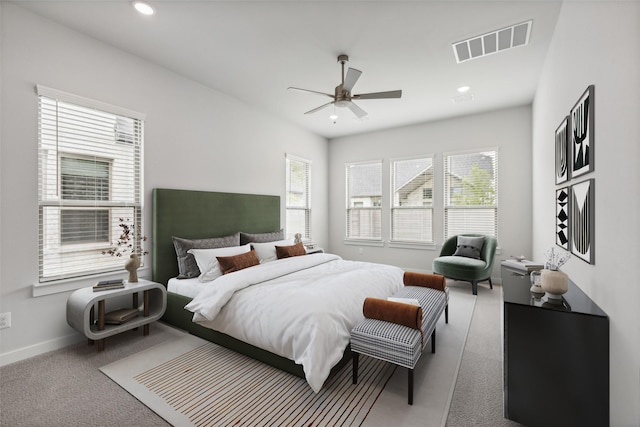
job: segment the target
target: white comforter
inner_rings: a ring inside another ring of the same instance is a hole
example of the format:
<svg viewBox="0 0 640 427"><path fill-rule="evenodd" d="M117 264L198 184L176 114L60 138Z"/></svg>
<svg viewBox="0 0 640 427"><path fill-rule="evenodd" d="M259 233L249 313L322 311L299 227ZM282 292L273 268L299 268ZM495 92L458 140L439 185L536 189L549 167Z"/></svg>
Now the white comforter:
<svg viewBox="0 0 640 427"><path fill-rule="evenodd" d="M213 281L190 302L185 308L195 313L193 321L292 360L303 366L307 382L315 392L319 391L334 365L340 360L349 340L351 330L363 317L362 308L365 297L386 298L402 286L403 271L395 266L344 260L337 255L327 254L315 254L306 256L281 259L225 275Z"/></svg>

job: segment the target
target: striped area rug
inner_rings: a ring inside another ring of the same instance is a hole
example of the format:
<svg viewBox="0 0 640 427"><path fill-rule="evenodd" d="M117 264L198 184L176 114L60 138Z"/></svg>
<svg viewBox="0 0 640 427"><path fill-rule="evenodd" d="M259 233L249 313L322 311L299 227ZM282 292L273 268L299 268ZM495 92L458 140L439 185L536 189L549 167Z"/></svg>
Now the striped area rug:
<svg viewBox="0 0 640 427"><path fill-rule="evenodd" d="M110 365L100 369L174 426L216 426L361 426L394 371L396 366L371 358L361 357L358 386L352 384L350 363L329 378L320 392L314 394L305 380L214 344L202 340L203 344L163 362L136 374L124 374L129 380L119 378L118 367ZM137 363L124 359L124 364L129 368Z"/></svg>

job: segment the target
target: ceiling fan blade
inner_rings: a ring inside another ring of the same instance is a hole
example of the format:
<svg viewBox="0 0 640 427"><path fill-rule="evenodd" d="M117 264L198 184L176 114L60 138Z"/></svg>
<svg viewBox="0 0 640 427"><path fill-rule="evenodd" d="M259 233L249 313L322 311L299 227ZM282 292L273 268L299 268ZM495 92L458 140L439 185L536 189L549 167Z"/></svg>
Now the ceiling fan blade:
<svg viewBox="0 0 640 427"><path fill-rule="evenodd" d="M332 104L334 104L334 101L331 101L331 102L324 104L318 107L308 111L303 114L311 114L321 110L327 107Z"/></svg>
<svg viewBox="0 0 640 427"><path fill-rule="evenodd" d="M397 90L393 91L380 92L372 93L359 94L351 96L354 99L382 99L397 98L401 98L402 90Z"/></svg>
<svg viewBox="0 0 640 427"><path fill-rule="evenodd" d="M362 73L362 72L356 69L350 68L347 71L344 81L343 86L343 90L347 92L350 92Z"/></svg>
<svg viewBox="0 0 640 427"><path fill-rule="evenodd" d="M288 90L294 90L306 92L314 93L327 96L333 98L334 98L334 95L322 92L311 90L301 88L293 87L288 87Z"/></svg>
<svg viewBox="0 0 640 427"><path fill-rule="evenodd" d="M347 106L358 118L362 119L362 118L367 116L369 114L368 113L354 103L353 102L349 102Z"/></svg>

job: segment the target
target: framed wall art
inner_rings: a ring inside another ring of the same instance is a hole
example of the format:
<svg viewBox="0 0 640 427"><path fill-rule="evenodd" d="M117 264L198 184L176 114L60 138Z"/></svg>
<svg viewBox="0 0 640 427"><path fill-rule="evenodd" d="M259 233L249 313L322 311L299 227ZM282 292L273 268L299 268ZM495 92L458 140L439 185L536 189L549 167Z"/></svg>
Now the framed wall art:
<svg viewBox="0 0 640 427"><path fill-rule="evenodd" d="M570 226L571 248L571 253L590 264L595 264L594 242L595 238L595 179L588 179L588 180L578 183L572 185L570 193L570 215L571 221Z"/></svg>
<svg viewBox="0 0 640 427"><path fill-rule="evenodd" d="M556 190L556 244L569 252L570 248L570 229L569 224L570 216L570 211L569 188L567 187Z"/></svg>
<svg viewBox="0 0 640 427"><path fill-rule="evenodd" d="M569 121L569 116L566 116L555 132L555 176L556 184L560 184L569 180L569 147L568 143Z"/></svg>
<svg viewBox="0 0 640 427"><path fill-rule="evenodd" d="M570 124L569 129L571 161L571 178L575 177L594 171L594 128L595 118L594 113L595 89L594 85L590 85L583 94L570 112Z"/></svg>

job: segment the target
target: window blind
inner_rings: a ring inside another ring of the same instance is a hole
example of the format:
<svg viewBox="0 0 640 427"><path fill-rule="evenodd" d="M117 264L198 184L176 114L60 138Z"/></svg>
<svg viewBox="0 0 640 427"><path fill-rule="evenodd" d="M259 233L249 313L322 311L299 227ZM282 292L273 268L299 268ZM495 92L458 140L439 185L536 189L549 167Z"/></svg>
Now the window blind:
<svg viewBox="0 0 640 427"><path fill-rule="evenodd" d="M311 165L310 161L287 154L286 161L286 236L291 239L295 234L300 233L304 239L311 239L311 196L310 198Z"/></svg>
<svg viewBox="0 0 640 427"><path fill-rule="evenodd" d="M346 169L347 205L346 225L347 239L382 240L381 233L381 211L382 189L382 161L347 164Z"/></svg>
<svg viewBox="0 0 640 427"><path fill-rule="evenodd" d="M395 160L391 162L391 198L392 202L391 211L391 241L402 242L433 243L433 157L427 157Z"/></svg>
<svg viewBox="0 0 640 427"><path fill-rule="evenodd" d="M498 225L497 221L498 201L498 150L489 150L485 151L444 155L444 164L445 202L444 200L445 239L454 235L468 233L484 234L497 237Z"/></svg>
<svg viewBox="0 0 640 427"><path fill-rule="evenodd" d="M139 113L128 114L128 110L58 91L38 86L39 104L38 178L39 212L39 280L45 282L122 269L128 253L115 256L102 254L115 246L123 233L122 223L134 231L128 243L135 245L130 249L136 250L141 241L134 236L142 236L142 169L143 121Z"/></svg>

